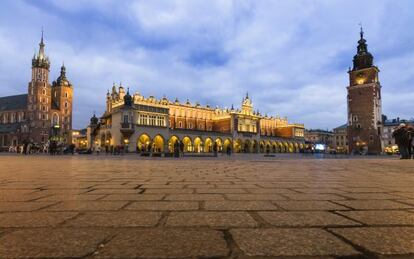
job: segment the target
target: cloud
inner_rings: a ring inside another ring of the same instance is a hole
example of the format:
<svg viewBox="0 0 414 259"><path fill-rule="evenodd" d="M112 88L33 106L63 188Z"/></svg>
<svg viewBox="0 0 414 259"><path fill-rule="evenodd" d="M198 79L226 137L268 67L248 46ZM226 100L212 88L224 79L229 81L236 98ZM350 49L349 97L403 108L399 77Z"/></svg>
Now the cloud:
<svg viewBox="0 0 414 259"><path fill-rule="evenodd" d="M65 1L40 0L36 1L4 1L0 3L0 72L1 96L25 92L30 76L30 62L39 40L41 26L45 27L46 50L52 62L51 81L57 77L61 63L65 62L68 76L75 88L74 127L80 128L86 125L93 111L104 112L106 91L116 82L146 95L163 96L184 101L188 98L193 102L229 107L233 104L237 107L246 92L252 97L256 109L273 116L287 116L290 121L304 123L307 128L333 128L346 122L346 86L348 82L347 68L351 65L358 38L358 22L363 23L369 46L381 71L380 78L383 88L383 112L391 117L412 117L412 93L414 36L408 30L414 21L414 3L408 0L394 1L308 1L261 1L203 0L185 1L176 0L132 1L89 0Z"/></svg>

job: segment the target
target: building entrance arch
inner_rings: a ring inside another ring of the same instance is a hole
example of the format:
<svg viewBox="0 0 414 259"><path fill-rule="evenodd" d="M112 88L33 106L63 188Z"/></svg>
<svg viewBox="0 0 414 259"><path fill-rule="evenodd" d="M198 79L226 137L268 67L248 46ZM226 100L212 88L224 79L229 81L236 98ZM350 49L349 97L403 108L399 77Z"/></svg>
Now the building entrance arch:
<svg viewBox="0 0 414 259"><path fill-rule="evenodd" d="M146 134L143 134L139 136L137 143L137 151L140 152L149 152L151 147L151 141L150 137Z"/></svg>
<svg viewBox="0 0 414 259"><path fill-rule="evenodd" d="M160 135L158 135L154 137L152 144L153 145L152 147L152 151L155 152L163 152L164 150L164 138Z"/></svg>

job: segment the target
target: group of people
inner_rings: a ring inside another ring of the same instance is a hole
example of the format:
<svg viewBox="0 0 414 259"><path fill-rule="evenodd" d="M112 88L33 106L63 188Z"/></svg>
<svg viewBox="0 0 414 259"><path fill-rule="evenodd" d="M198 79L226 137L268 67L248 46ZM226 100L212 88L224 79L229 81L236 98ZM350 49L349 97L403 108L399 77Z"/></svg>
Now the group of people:
<svg viewBox="0 0 414 259"><path fill-rule="evenodd" d="M398 147L401 158L402 159L409 159L414 158L414 128L413 126L402 123L395 129L392 135L395 139L395 142Z"/></svg>
<svg viewBox="0 0 414 259"><path fill-rule="evenodd" d="M178 140L174 142L173 149L173 156L179 158L177 157L182 157L184 156L185 146L184 142ZM213 154L216 158L218 155L219 147L217 143L215 141L212 147ZM226 153L229 157L231 154L231 148L229 144L227 147L222 149L222 154Z"/></svg>
<svg viewBox="0 0 414 259"><path fill-rule="evenodd" d="M28 155L33 154L44 154L57 155L61 154L68 153L74 154L75 149L75 145L71 144L72 145L65 145L64 143L53 141L49 141L45 143L38 144L32 142L24 141L22 144L9 146L8 152L13 153Z"/></svg>

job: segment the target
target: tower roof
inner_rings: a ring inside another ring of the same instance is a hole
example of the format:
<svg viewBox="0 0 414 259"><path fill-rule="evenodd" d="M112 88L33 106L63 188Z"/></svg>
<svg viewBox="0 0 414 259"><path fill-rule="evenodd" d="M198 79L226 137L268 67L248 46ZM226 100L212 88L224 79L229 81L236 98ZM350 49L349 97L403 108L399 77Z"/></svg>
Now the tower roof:
<svg viewBox="0 0 414 259"><path fill-rule="evenodd" d="M41 40L39 44L39 50L37 54L35 54L32 60L32 67L37 67L44 68L49 70L50 66L50 62L48 57L45 54L45 47L43 34L43 30L42 29Z"/></svg>
<svg viewBox="0 0 414 259"><path fill-rule="evenodd" d="M371 53L368 50L365 38L364 37L364 32L362 27L361 25L360 32L360 38L358 42L357 50L357 54L354 56L353 61L353 70L358 70L371 67L373 66L373 57Z"/></svg>
<svg viewBox="0 0 414 259"><path fill-rule="evenodd" d="M70 87L71 85L71 84L67 78L66 75L66 68L64 64L64 62L61 67L61 70L60 75L57 79L53 86L66 86Z"/></svg>

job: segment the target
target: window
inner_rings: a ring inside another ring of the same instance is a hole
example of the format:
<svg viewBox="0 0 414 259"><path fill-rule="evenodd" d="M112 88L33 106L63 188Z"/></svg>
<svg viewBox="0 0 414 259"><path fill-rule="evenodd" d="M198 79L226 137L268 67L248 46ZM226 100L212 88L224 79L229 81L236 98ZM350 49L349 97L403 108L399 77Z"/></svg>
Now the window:
<svg viewBox="0 0 414 259"><path fill-rule="evenodd" d="M127 124L128 122L129 124L129 116L128 115L124 115L123 120L123 122Z"/></svg>
<svg viewBox="0 0 414 259"><path fill-rule="evenodd" d="M52 126L58 125L59 123L59 117L55 112L52 116Z"/></svg>
<svg viewBox="0 0 414 259"><path fill-rule="evenodd" d="M67 108L68 108L68 102L65 102L64 107Z"/></svg>
<svg viewBox="0 0 414 259"><path fill-rule="evenodd" d="M46 90L44 88L42 91L43 96L44 95L46 95Z"/></svg>
<svg viewBox="0 0 414 259"><path fill-rule="evenodd" d="M66 98L68 98L68 93L66 91L64 94L65 99Z"/></svg>
<svg viewBox="0 0 414 259"><path fill-rule="evenodd" d="M182 125L182 121L179 121L178 125L179 123L179 128L180 128L184 127Z"/></svg>

